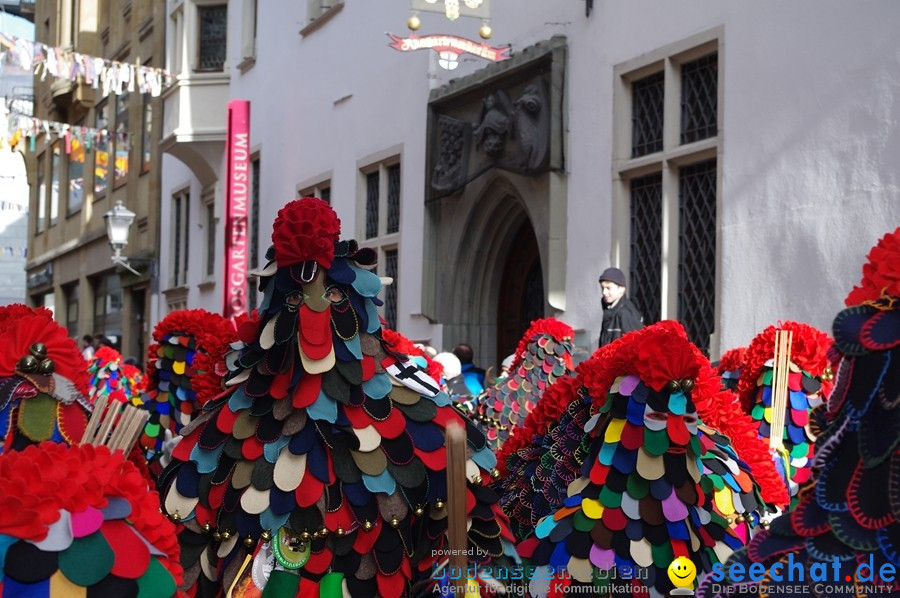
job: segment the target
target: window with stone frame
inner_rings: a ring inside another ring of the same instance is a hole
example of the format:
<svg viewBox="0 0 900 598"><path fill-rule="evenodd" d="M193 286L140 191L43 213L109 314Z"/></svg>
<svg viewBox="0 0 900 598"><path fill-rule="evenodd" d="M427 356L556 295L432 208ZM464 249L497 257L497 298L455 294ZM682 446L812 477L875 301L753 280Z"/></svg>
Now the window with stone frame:
<svg viewBox="0 0 900 598"><path fill-rule="evenodd" d="M220 4L216 5L201 5L197 6L198 16L198 46L197 71L214 72L223 70L227 54L227 4Z"/></svg>
<svg viewBox="0 0 900 598"><path fill-rule="evenodd" d="M190 190L184 190L173 195L171 201L172 236L170 258L170 287L186 286L189 260L190 244Z"/></svg>
<svg viewBox="0 0 900 598"><path fill-rule="evenodd" d="M382 294L385 304L380 309L381 315L388 321L389 327L396 328L398 309L399 257L400 209L402 197L401 178L401 167L399 156L370 164L360 170L362 185L361 210L363 217L358 229L361 233L359 239L361 245L375 248L378 253L378 275L392 278L392 283L385 288Z"/></svg>
<svg viewBox="0 0 900 598"><path fill-rule="evenodd" d="M678 319L684 326L690 339L707 354L717 354L717 268L718 229L717 218L721 177L717 158L721 151L721 75L718 60L723 31L720 27L616 66L614 142L614 195L617 199L617 222L614 254L629 277L628 293L648 323L664 319Z"/></svg>

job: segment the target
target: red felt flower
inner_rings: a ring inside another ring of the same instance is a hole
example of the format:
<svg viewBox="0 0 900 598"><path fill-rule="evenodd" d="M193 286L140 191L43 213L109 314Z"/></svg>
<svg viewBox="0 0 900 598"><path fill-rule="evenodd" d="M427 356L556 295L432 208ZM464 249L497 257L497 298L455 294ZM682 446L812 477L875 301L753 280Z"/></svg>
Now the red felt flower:
<svg viewBox="0 0 900 598"><path fill-rule="evenodd" d="M47 357L53 361L55 368L55 373L71 381L82 395L87 395L89 379L87 371L87 365L75 341L68 337L67 331L54 321L52 312L44 308L31 308L18 304L0 307L0 377L8 377L14 374L16 365L20 358L27 355L32 344L42 342L47 348Z"/></svg>
<svg viewBox="0 0 900 598"><path fill-rule="evenodd" d="M333 209L325 202L317 198L305 197L286 204L278 213L274 225L272 238L274 244L276 261L279 268L298 264L308 261L314 261L324 268L330 268L334 255L334 245L339 239L341 223Z"/></svg>
<svg viewBox="0 0 900 598"><path fill-rule="evenodd" d="M563 341L571 341L574 336L574 331L571 326L554 318L544 318L532 321L530 326L520 340L516 350L512 365L508 371L512 372L516 371L523 360L529 342L535 337L539 335L548 335L558 342Z"/></svg>
<svg viewBox="0 0 900 598"><path fill-rule="evenodd" d="M855 287L844 301L847 306L859 305L869 301L877 300L885 294L900 299L900 226L893 233L889 233L882 237L868 255L868 262L863 267L863 276L859 286Z"/></svg>

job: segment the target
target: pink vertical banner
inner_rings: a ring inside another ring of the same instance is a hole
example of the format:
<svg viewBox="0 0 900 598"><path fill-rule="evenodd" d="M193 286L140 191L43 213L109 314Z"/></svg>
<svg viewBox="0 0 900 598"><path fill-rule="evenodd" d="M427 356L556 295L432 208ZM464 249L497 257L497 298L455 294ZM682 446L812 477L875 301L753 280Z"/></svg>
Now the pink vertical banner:
<svg viewBox="0 0 900 598"><path fill-rule="evenodd" d="M245 100L234 100L228 103L228 114L226 148L226 203L225 232L225 261L224 268L225 282L223 315L228 319L246 312L247 305L248 241L248 209L250 174L249 128L250 120L250 102Z"/></svg>

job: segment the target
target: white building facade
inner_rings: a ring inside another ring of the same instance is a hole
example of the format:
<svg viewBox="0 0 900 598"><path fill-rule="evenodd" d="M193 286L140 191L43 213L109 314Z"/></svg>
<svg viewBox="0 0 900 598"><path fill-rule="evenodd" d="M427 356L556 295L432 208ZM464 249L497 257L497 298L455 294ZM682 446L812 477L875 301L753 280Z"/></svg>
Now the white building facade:
<svg viewBox="0 0 900 598"><path fill-rule="evenodd" d="M326 197L343 221L343 236L379 248L379 273L397 279L387 296L386 317L402 333L440 348L468 341L485 367L511 351L531 318L551 314L573 325L585 350L596 347L601 315L597 275L609 265L620 266L629 277L629 293L648 319L682 319L693 340L715 357L778 320L802 320L827 330L846 293L858 280L864 253L880 236L900 225L900 56L895 30L900 6L891 0L866 2L800 0L784 5L709 0L601 2L493 0L491 46L511 45L510 60L494 64L463 54L455 71L442 70L432 50L403 53L391 49L385 32L407 37L408 2L245 0L168 0L167 62L180 81L165 96L160 283L165 311L191 306L221 311L224 244L224 152L226 103L235 98L251 101L251 265L257 267L270 243L271 224L280 206L305 193ZM479 20L421 14L420 36L447 33L478 39Z"/></svg>

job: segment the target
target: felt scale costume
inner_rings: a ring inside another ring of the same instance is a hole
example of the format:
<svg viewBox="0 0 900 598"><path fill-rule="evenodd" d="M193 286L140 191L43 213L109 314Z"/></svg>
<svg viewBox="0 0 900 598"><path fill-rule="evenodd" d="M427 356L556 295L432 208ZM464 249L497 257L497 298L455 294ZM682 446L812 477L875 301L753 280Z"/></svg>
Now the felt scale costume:
<svg viewBox="0 0 900 598"><path fill-rule="evenodd" d="M268 264L260 273L263 294L259 321L240 325L238 349L227 356L229 393L205 405L200 416L182 430L183 438L173 452L173 462L160 477L165 512L178 523L187 594L218 597L233 587L246 589L248 575L264 596L406 596L415 582L428 579L446 544L447 490L444 428L453 423L465 427L468 440L466 504L469 545L478 561L502 555L512 537L493 490L487 486L496 462L482 434L455 409L433 379L383 342L377 308L381 281L375 273L375 251L358 247L355 241L339 241L340 221L325 201L305 197L283 206L275 222Z"/></svg>
<svg viewBox="0 0 900 598"><path fill-rule="evenodd" d="M111 453L106 446L78 445L67 446L49 441L0 455L0 598L81 596L88 598L168 598L174 595L182 576L174 527L160 512L158 495L148 491L146 480L133 464L125 460L121 451Z"/></svg>
<svg viewBox="0 0 900 598"><path fill-rule="evenodd" d="M533 536L518 544L521 555L540 568L529 585L533 596L555 595L556 589L597 582L597 595L607 595L614 569L640 571L627 594L661 596L673 588L665 570L677 555L692 559L698 571L707 571L746 541L745 520L755 524L765 501L776 503L787 499L764 445L755 438L751 420L740 413L735 396L720 389L719 378L697 348L690 343L678 323L662 322L628 335L602 349L577 369L577 377L559 381L545 396L525 428L538 431L536 436L515 435L504 447L499 459L507 459L508 473L499 482L504 507L515 517L532 509L531 518L539 517ZM541 458L533 479L534 493L521 493L537 455ZM555 414L543 404L555 400L563 410L557 426L551 423ZM553 462L566 461L567 465L539 473ZM720 431L733 435L733 442Z"/></svg>
<svg viewBox="0 0 900 598"><path fill-rule="evenodd" d="M90 379L88 397L92 404L97 402L99 397L106 396L121 403L128 403L138 406L142 404L141 394L145 387L142 372L137 368L128 364L124 364L120 353L111 347L104 346L97 349L88 369Z"/></svg>
<svg viewBox="0 0 900 598"><path fill-rule="evenodd" d="M740 375L742 365L748 347L738 347L726 351L722 356L717 366L717 371L722 379L722 388L736 392Z"/></svg>
<svg viewBox="0 0 900 598"><path fill-rule="evenodd" d="M768 574L773 564L782 563L781 569L786 572L789 558L804 568L806 581L815 568L829 575L823 584L807 583L811 595L897 596L900 590L895 571L900 568L900 269L900 228L880 240L864 265L862 283L852 291L844 303L849 306L837 315L833 327L835 346L842 356L825 409L826 428L818 435L810 485L801 488L796 507L776 519L727 564L762 562L767 572L763 582L735 584L741 587L729 587L727 579L716 588L710 578L699 587L700 596L757 595L760 587L772 588L768 596L786 596L790 589L779 588L784 584L796 587L797 581L777 581ZM833 565L835 557L840 564L839 574L834 578ZM885 568L886 578L879 576L885 564L894 566ZM882 586L876 591L866 590L875 585Z"/></svg>
<svg viewBox="0 0 900 598"><path fill-rule="evenodd" d="M88 388L87 366L74 340L69 338L66 330L57 324L49 310L15 304L0 308L0 454L47 440L69 444L81 441L90 412L90 404L85 398Z"/></svg>
<svg viewBox="0 0 900 598"><path fill-rule="evenodd" d="M534 320L520 341L507 377L500 380L478 397L473 416L485 432L492 450L496 450L514 433L516 428L535 407L546 390L560 378L572 373L572 340L575 334L570 326L553 318Z"/></svg>
<svg viewBox="0 0 900 598"><path fill-rule="evenodd" d="M757 424L760 437L769 441L773 416L773 358L776 342L776 330L785 330L793 333L789 359L788 396L785 402L784 423L782 435L784 452L776 452L773 456L780 473L788 486L792 497L796 496L800 487L809 480L815 440L808 426L811 411L827 397L832 385L832 376L828 354L832 341L828 335L807 324L789 321L767 328L754 338L745 354L738 383L738 391L745 409Z"/></svg>
<svg viewBox="0 0 900 598"><path fill-rule="evenodd" d="M112 452L105 446L81 445L93 406L84 397L88 387L87 366L78 348L48 310L17 305L0 308L0 425L3 441L0 458L0 598L67 596L104 597L171 597L182 578L173 526L160 512L158 495L148 490L148 478L132 463L125 460L122 451Z"/></svg>
<svg viewBox="0 0 900 598"><path fill-rule="evenodd" d="M154 343L148 348L147 371L147 388L144 398L144 406L151 413L141 436L140 443L149 461L154 461L161 451L166 429L175 437L199 412L199 408L224 390L222 377L227 373L225 355L237 338L235 325L224 317L201 309L173 311L156 325L153 335Z"/></svg>

